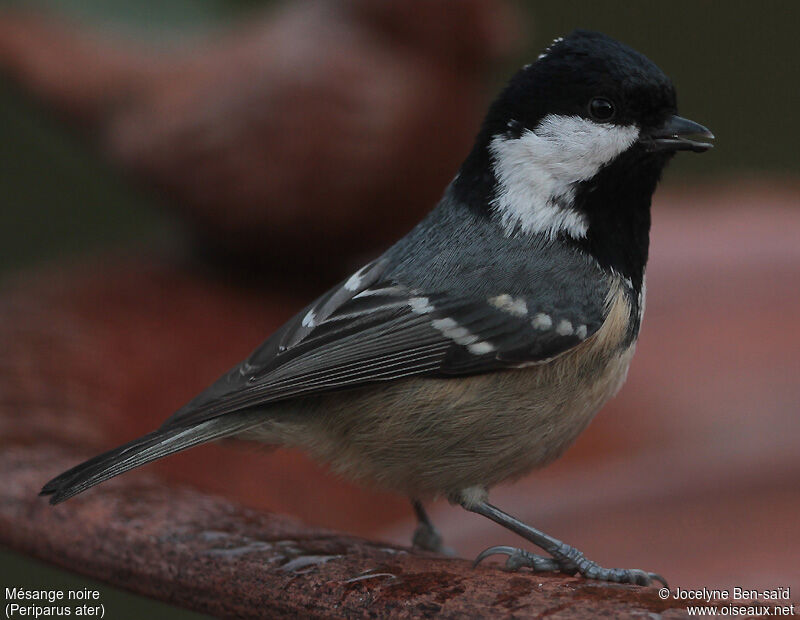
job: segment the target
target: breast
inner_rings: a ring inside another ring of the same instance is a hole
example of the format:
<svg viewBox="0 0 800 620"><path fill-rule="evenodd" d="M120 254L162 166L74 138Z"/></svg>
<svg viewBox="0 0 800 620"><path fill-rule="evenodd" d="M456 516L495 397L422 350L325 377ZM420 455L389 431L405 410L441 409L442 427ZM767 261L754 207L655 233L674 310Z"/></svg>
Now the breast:
<svg viewBox="0 0 800 620"><path fill-rule="evenodd" d="M534 366L459 379L416 378L305 400L302 414L295 413L263 432L262 440L300 446L344 475L416 497L452 494L471 486L490 487L504 480L518 477L557 458L578 437L604 403L621 389L635 346L628 342L632 306L622 285L615 282L607 299L608 316L599 330L580 345L554 359Z"/></svg>

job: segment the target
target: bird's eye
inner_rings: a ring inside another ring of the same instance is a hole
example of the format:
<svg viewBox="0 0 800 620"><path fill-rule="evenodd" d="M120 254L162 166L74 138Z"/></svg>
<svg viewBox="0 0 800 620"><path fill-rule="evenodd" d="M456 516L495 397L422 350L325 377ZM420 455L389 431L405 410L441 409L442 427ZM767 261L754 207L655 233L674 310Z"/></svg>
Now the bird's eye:
<svg viewBox="0 0 800 620"><path fill-rule="evenodd" d="M589 104L589 111L590 115L594 120L601 121L607 121L612 119L615 113L614 104L606 98L596 97L591 100Z"/></svg>

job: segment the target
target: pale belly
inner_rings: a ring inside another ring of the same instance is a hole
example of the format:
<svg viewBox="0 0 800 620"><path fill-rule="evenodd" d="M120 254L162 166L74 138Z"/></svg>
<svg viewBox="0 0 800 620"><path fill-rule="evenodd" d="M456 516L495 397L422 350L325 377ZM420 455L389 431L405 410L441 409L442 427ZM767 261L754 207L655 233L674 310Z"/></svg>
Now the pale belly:
<svg viewBox="0 0 800 620"><path fill-rule="evenodd" d="M247 438L301 447L345 476L418 498L440 495L455 495L467 487L490 487L502 481L518 477L557 458L575 440L606 401L616 393L624 381L633 351L631 347L608 356L577 356L575 351L543 365L459 379L433 379L417 378L307 399L295 403L285 416L280 414Z"/></svg>

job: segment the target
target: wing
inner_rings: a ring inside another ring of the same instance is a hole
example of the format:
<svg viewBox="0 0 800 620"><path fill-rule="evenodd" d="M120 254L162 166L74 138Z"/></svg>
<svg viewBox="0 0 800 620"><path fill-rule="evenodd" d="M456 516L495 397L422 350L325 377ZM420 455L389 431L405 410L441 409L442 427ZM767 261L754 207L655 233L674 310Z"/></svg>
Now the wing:
<svg viewBox="0 0 800 620"><path fill-rule="evenodd" d="M593 303L571 304L566 299L560 307L536 299L553 299L559 296L512 295L500 292L489 295L454 295L450 293L421 291L385 277L385 263L380 260L369 264L296 315L247 358L165 422L164 428L193 425L237 410L298 397L416 375L451 376L474 374L538 363L560 355L593 334L603 323L605 312L602 294Z"/></svg>

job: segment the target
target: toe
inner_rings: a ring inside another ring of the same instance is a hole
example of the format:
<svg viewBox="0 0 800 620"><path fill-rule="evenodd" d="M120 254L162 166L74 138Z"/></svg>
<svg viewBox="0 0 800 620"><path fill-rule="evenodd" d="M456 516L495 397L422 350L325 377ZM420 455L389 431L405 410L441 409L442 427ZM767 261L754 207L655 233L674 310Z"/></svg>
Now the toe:
<svg viewBox="0 0 800 620"><path fill-rule="evenodd" d="M657 574L638 569L630 569L623 572L623 577L622 582L625 582L642 586L648 586L652 585L653 581L658 581L667 586L666 582L663 577Z"/></svg>
<svg viewBox="0 0 800 620"><path fill-rule="evenodd" d="M504 569L510 571L516 571L523 567L529 568L536 572L554 572L560 570L560 565L555 559L538 555L525 550L508 546L495 546L487 549L477 556L474 562L473 567L487 557L497 554L504 554L508 556Z"/></svg>

